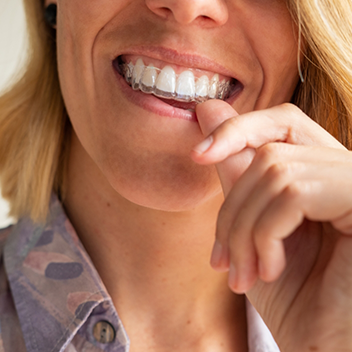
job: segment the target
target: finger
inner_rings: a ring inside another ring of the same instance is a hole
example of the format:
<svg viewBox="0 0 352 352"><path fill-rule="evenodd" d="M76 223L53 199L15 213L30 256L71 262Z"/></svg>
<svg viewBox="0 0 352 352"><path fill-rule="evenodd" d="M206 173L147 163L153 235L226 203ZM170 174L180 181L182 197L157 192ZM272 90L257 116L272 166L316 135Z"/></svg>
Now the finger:
<svg viewBox="0 0 352 352"><path fill-rule="evenodd" d="M265 212L259 219L255 225L253 231L253 236L256 249L258 255L259 267L259 275L262 280L268 282L276 280L280 275L284 267L284 260L285 256L283 247L282 240L290 235L304 220L304 212L300 203L307 198L307 194L303 190L306 186L303 181L298 181L285 188L281 195L275 199ZM271 220L268 219L271 215Z"/></svg>
<svg viewBox="0 0 352 352"><path fill-rule="evenodd" d="M300 225L304 218L314 221L331 221L334 226L336 226L335 220L345 217L351 219L349 215L352 211L351 197L346 190L350 188L352 184L347 180L338 179L340 180L309 180L297 181L287 186L279 196L274 199L261 215L255 224L253 232L253 236L256 250L262 270L260 274L261 279L265 281L274 281L280 274L282 268L277 268L274 262L275 258L282 257L283 252L279 247L278 243L288 236ZM352 223L345 224L346 228L352 227Z"/></svg>
<svg viewBox="0 0 352 352"><path fill-rule="evenodd" d="M271 190L271 186L279 192L281 191L280 186L286 186L290 180L297 179L348 179L352 173L352 156L350 151L342 151L330 148L300 146L296 146L285 143L270 143L260 148L255 155L254 160L233 186L226 198L222 207L219 213L217 231L217 236L220 241L225 240L233 222L241 208L248 208L250 203L254 203L260 199L260 192L267 190L268 194L275 195ZM251 192L253 195L249 201ZM282 183L285 179L286 184ZM243 203L247 200L246 204Z"/></svg>
<svg viewBox="0 0 352 352"><path fill-rule="evenodd" d="M226 102L219 100L211 100L197 105L196 110L198 121L202 132L206 137L213 132L217 127L230 118L238 116L238 113ZM217 169L225 196L226 196L238 178L250 164L255 154L254 150L247 149L237 155L229 157L216 167ZM201 147L192 151L191 156L197 163L200 155L201 155L200 150L206 148L211 141L206 139Z"/></svg>
<svg viewBox="0 0 352 352"><path fill-rule="evenodd" d="M259 149L253 161L247 170L237 181L227 196L220 210L218 217L216 235L217 240L221 246L227 247L229 236L234 232L232 228L238 218L243 226L236 224L240 238L239 245L234 245L234 250L243 252L245 246L250 246L247 242L252 240L244 235L251 236L255 222L269 205L273 198L280 194L283 190L292 180L317 179L331 180L332 182L348 180L352 173L351 152L338 150L330 148L295 146L284 143L270 143ZM218 250L217 255L217 261L213 261L213 268L223 270L227 268L222 266L216 267L216 262L220 262L220 255ZM344 219L340 219L341 227L345 229L351 222L343 223Z"/></svg>
<svg viewBox="0 0 352 352"><path fill-rule="evenodd" d="M218 216L216 236L219 242L223 244L227 243L230 230L241 209L244 208L245 201L249 199L250 195L260 181L268 171L272 167L274 175L268 175L269 180L264 180L264 189L272 177L283 178L289 171L291 166L287 164L301 156L297 154L297 147L283 143L272 143L266 145L258 150L253 161L244 173L238 179L228 194L221 208ZM307 155L306 150L301 150L299 154ZM253 198L252 204L256 204L257 198ZM282 183L275 183L273 187L277 187ZM285 162L282 166L273 166ZM253 197L259 197L257 194ZM279 174L281 170L282 175Z"/></svg>
<svg viewBox="0 0 352 352"><path fill-rule="evenodd" d="M245 199L242 204L238 204L238 215L232 213L232 217L228 221L232 224L229 233L229 247L231 254L231 263L234 268L233 271L236 272L236 279L231 280L231 288L236 292L247 292L255 283L259 274L261 276L261 257L257 258L257 251L253 237L253 230L255 222L268 204L276 196L290 183L293 178L304 177L306 169L305 164L297 163L293 163L288 167L284 166L281 172L281 167L276 164L268 170L264 176ZM270 246L267 245L266 254L271 257L271 267L275 267L276 271L281 273L285 266L285 256L282 241L270 237L266 239L266 244L271 241ZM227 216L231 217L228 212Z"/></svg>
<svg viewBox="0 0 352 352"><path fill-rule="evenodd" d="M352 209L349 209L340 217L332 221L332 225L338 230L344 234L347 235L352 235Z"/></svg>
<svg viewBox="0 0 352 352"><path fill-rule="evenodd" d="M253 236L255 224L260 216L269 206L273 199L282 193L293 181L304 180L317 180L321 179L324 184L337 183L344 182L352 172L350 164L332 163L311 163L291 161L284 157L285 162L273 164L266 170L263 176L257 176L262 171L255 168L254 161L243 177L237 183L224 203L219 214L217 229L217 238L222 243L230 242L231 260L235 265L238 276L242 277L242 283L237 282L237 287L248 289L250 284L254 280L253 276L248 279L248 274L242 274L243 267L250 268L254 265L256 258L253 254ZM268 237L267 241L266 254L271 260L271 266L275 271L271 273L262 274L266 280L276 279L285 267L285 257L282 240ZM352 216L350 212L343 219L339 219L340 229L344 228L344 233L352 230ZM299 226L300 222L292 224L287 231L292 231ZM334 206L334 211L339 211L334 215L343 213L342 208ZM315 209L321 210L320 205L323 200L319 199ZM329 209L325 210L327 216L335 213ZM331 191L332 197L338 193ZM283 219L281 213L278 221ZM343 203L343 208L349 204ZM255 272L252 268L251 273ZM256 169L254 173L252 168ZM319 198L322 196L318 193ZM330 202L326 204L334 204ZM273 221L272 217L268 217Z"/></svg>
<svg viewBox="0 0 352 352"><path fill-rule="evenodd" d="M251 162L255 154L255 151L251 149L247 149L234 156L232 156L216 166L222 186L226 198L236 181L246 169ZM228 271L230 262L229 257L228 236L228 231L223 229L222 231L216 230L216 238L211 257L211 266L216 270L221 272ZM217 227L223 228L222 224L227 224L232 213L230 208L228 212L222 209L219 214L217 225ZM225 202L222 207L228 203Z"/></svg>
<svg viewBox="0 0 352 352"><path fill-rule="evenodd" d="M230 234L234 232L232 228L241 209L250 208L250 210L245 213L251 221L247 219L241 223L248 225L244 228L236 224L240 231L240 240L238 246L234 244L234 249L238 252L244 253L245 247L249 247L251 239L245 239L243 234L250 233L253 222L258 216L260 212L267 202L276 194L267 186L272 178L276 177L284 179L284 174L289 172L293 165L274 166L272 172L266 177L270 180L263 179L264 186L259 184L259 188L264 192L268 192L267 197L259 197L258 190L248 203L250 195L267 172L269 168L283 160L288 163L296 159L307 155L306 147L301 147L297 152L297 147L284 143L272 143L266 145L258 150L252 162L246 171L241 175L235 183L235 179L230 179L231 172L227 173L231 166L225 171L225 164L228 160L232 158L229 163L234 160L234 155L218 165L219 173L221 179L228 183L229 192L225 193L226 197L218 216L216 235L219 248L228 248L228 242ZM211 262L214 269L221 271L228 270L227 261L221 261L221 255L229 255L214 249L214 257ZM277 192L281 191L280 186L283 182L275 182L272 186ZM235 170L235 163L231 165ZM247 151L254 151L250 149L244 149ZM280 175L280 167L282 170L282 175ZM237 263L242 260L236 259ZM258 209L253 209L254 205ZM240 156L243 152L236 155ZM247 201L247 205L243 204ZM297 169L300 166L296 165Z"/></svg>
<svg viewBox="0 0 352 352"><path fill-rule="evenodd" d="M268 143L277 142L282 142L299 145L314 145L342 149L347 149L325 130L307 116L299 109L291 104L285 104L262 111L256 111L228 119L224 122L209 136L208 140L207 149L198 150L197 163L204 164L216 163L226 159L230 154L235 154L245 148L258 148Z"/></svg>
<svg viewBox="0 0 352 352"><path fill-rule="evenodd" d="M348 176L352 173L351 166L333 163L328 165L324 163L309 163L295 162L283 162L271 165L255 185L244 191L246 184L240 189L230 201L226 200L220 212L219 216L223 221L227 221L226 225L222 224L221 231L218 226L217 229L220 233L217 238L226 238L223 233L227 231L231 234L231 226L236 228L242 238L241 243L250 240L245 237L251 237L255 224L261 215L269 207L270 203L284 191L291 183L303 180L317 182L322 182L323 184L344 183ZM333 210L325 209L326 216L339 216L343 214L345 207L349 205L348 201L342 203L340 207L335 205L336 200L327 203L329 207L335 206ZM325 195L322 191L321 193L315 195L311 193L311 196L319 196L318 203L311 199L309 200L314 203L319 213L323 210L320 203ZM347 215L333 222L339 221L340 226L348 226L342 224L342 219L346 222L346 218L351 219ZM307 215L313 216L313 209ZM245 181L245 176L238 183ZM345 193L344 188L338 191ZM338 193L336 189L335 198ZM233 189L237 188L237 183Z"/></svg>
<svg viewBox="0 0 352 352"><path fill-rule="evenodd" d="M199 125L203 134L205 137L209 135L219 126L228 119L232 117L238 116L238 113L227 103L223 101L219 100L210 100L204 103L196 105L196 113Z"/></svg>
<svg viewBox="0 0 352 352"><path fill-rule="evenodd" d="M256 153L254 149L246 148L237 154L229 157L220 163L216 165L217 170L225 197L227 197L232 188L241 176L247 169L250 165L255 156Z"/></svg>
<svg viewBox="0 0 352 352"><path fill-rule="evenodd" d="M243 241L243 237L241 231L234 226L233 232L229 238L230 260L230 268L228 284L233 291L240 294L248 291L255 283L258 277L258 273L257 269L258 265L256 250L253 239L247 236L246 241ZM239 227L244 224L238 224Z"/></svg>
<svg viewBox="0 0 352 352"><path fill-rule="evenodd" d="M245 292L251 288L255 281L258 275L266 281L276 279L283 270L285 266L285 255L282 240L272 237L265 237L265 255L270 258L270 264L269 268L275 268L275 272L268 273L265 258L263 268L263 257L258 254L259 260L256 253L262 253L256 248L261 245L255 246L254 238L254 233L255 223L271 202L294 180L304 178L310 175L311 168L303 163L292 162L272 165L251 191L248 196L244 198L242 193L243 201L241 204L237 204L238 210L238 214L233 214L231 219L232 225L229 232L230 240L231 261L235 266L238 273L238 277L237 287L240 287ZM258 263L256 270L252 269L252 272L257 275L248 277L248 271L244 270L244 266L253 268Z"/></svg>
<svg viewBox="0 0 352 352"><path fill-rule="evenodd" d="M212 132L222 123L229 118L237 116L238 114L230 105L222 101L216 100L212 100L196 106L196 111L198 120L202 133L206 136ZM216 166L222 186L225 196L226 196L236 181L247 168L250 164L255 154L255 151L251 149L245 149L239 154L231 156ZM221 239L216 239L211 256L211 264L214 269L218 271L228 271L230 262L227 241ZM197 150L192 153L192 157L196 162L199 155ZM202 146L206 148L207 142Z"/></svg>

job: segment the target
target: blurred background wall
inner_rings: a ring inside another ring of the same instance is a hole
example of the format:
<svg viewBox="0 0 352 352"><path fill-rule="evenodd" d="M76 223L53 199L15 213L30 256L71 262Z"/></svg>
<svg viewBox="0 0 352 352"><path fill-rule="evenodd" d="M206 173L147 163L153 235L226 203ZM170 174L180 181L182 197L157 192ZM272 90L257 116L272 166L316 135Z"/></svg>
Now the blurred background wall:
<svg viewBox="0 0 352 352"><path fill-rule="evenodd" d="M22 0L0 0L0 92L7 88L14 78L20 71L26 56L26 40L25 21L22 3ZM0 228L8 225L12 220L7 217L8 206L6 202L0 197Z"/></svg>

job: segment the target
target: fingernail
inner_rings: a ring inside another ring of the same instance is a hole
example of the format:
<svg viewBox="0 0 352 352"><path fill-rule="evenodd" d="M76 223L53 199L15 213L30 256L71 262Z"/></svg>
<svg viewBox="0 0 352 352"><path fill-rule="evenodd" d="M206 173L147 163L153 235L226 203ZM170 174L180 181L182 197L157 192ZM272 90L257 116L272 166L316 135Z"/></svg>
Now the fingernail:
<svg viewBox="0 0 352 352"><path fill-rule="evenodd" d="M206 152L209 149L213 142L213 138L214 137L210 136L204 140L199 144L193 148L194 151L200 154L202 154Z"/></svg>
<svg viewBox="0 0 352 352"><path fill-rule="evenodd" d="M233 263L231 263L230 266L228 280L228 285L232 288L236 288L237 286L237 274L236 269Z"/></svg>
<svg viewBox="0 0 352 352"><path fill-rule="evenodd" d="M211 265L213 268L217 268L220 264L222 258L223 248L222 244L217 240L216 240L213 247L211 258Z"/></svg>

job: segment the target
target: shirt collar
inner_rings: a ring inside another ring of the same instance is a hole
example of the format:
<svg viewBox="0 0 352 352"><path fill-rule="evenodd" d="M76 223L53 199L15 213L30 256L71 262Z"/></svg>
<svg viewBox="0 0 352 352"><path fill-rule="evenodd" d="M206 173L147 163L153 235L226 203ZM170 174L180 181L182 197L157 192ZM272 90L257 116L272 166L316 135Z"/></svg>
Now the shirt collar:
<svg viewBox="0 0 352 352"><path fill-rule="evenodd" d="M66 216L58 199L54 195L51 200L50 209L47 221L44 225L35 224L28 218L23 218L14 226L6 244L4 252L5 266L19 319L28 352L62 352L82 327L93 312L98 310L113 311L110 315L115 317L118 347L110 350L127 352L129 347L129 339L113 306L112 301L93 264L78 238L76 233ZM268 329L251 304L247 300L247 313L249 352L280 352Z"/></svg>
<svg viewBox="0 0 352 352"><path fill-rule="evenodd" d="M247 314L248 336L248 340L249 352L280 352L278 346L272 336L272 335L259 314L256 310L247 299L246 302Z"/></svg>

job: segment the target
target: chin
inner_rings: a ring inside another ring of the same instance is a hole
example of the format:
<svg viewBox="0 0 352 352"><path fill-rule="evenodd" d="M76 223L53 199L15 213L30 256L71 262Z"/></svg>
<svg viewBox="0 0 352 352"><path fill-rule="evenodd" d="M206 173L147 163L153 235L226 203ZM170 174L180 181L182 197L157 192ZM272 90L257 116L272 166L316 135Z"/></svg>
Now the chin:
<svg viewBox="0 0 352 352"><path fill-rule="evenodd" d="M131 175L108 178L110 184L116 193L126 200L139 206L161 211L174 212L181 212L193 210L218 197L222 197L222 188L216 172L215 167L206 167L203 173L203 177L197 179L193 173L186 176L178 174L173 176L171 180L169 179L160 180L160 177L151 177L151 175L146 175L137 179Z"/></svg>
<svg viewBox="0 0 352 352"><path fill-rule="evenodd" d="M183 212L192 211L204 205L222 194L221 187L216 190L201 193L197 192L190 194L189 192L185 193L181 192L175 193L171 196L165 196L159 192L138 192L138 190L131 192L126 192L126 190L120 191L119 194L128 201L142 207L165 212Z"/></svg>

